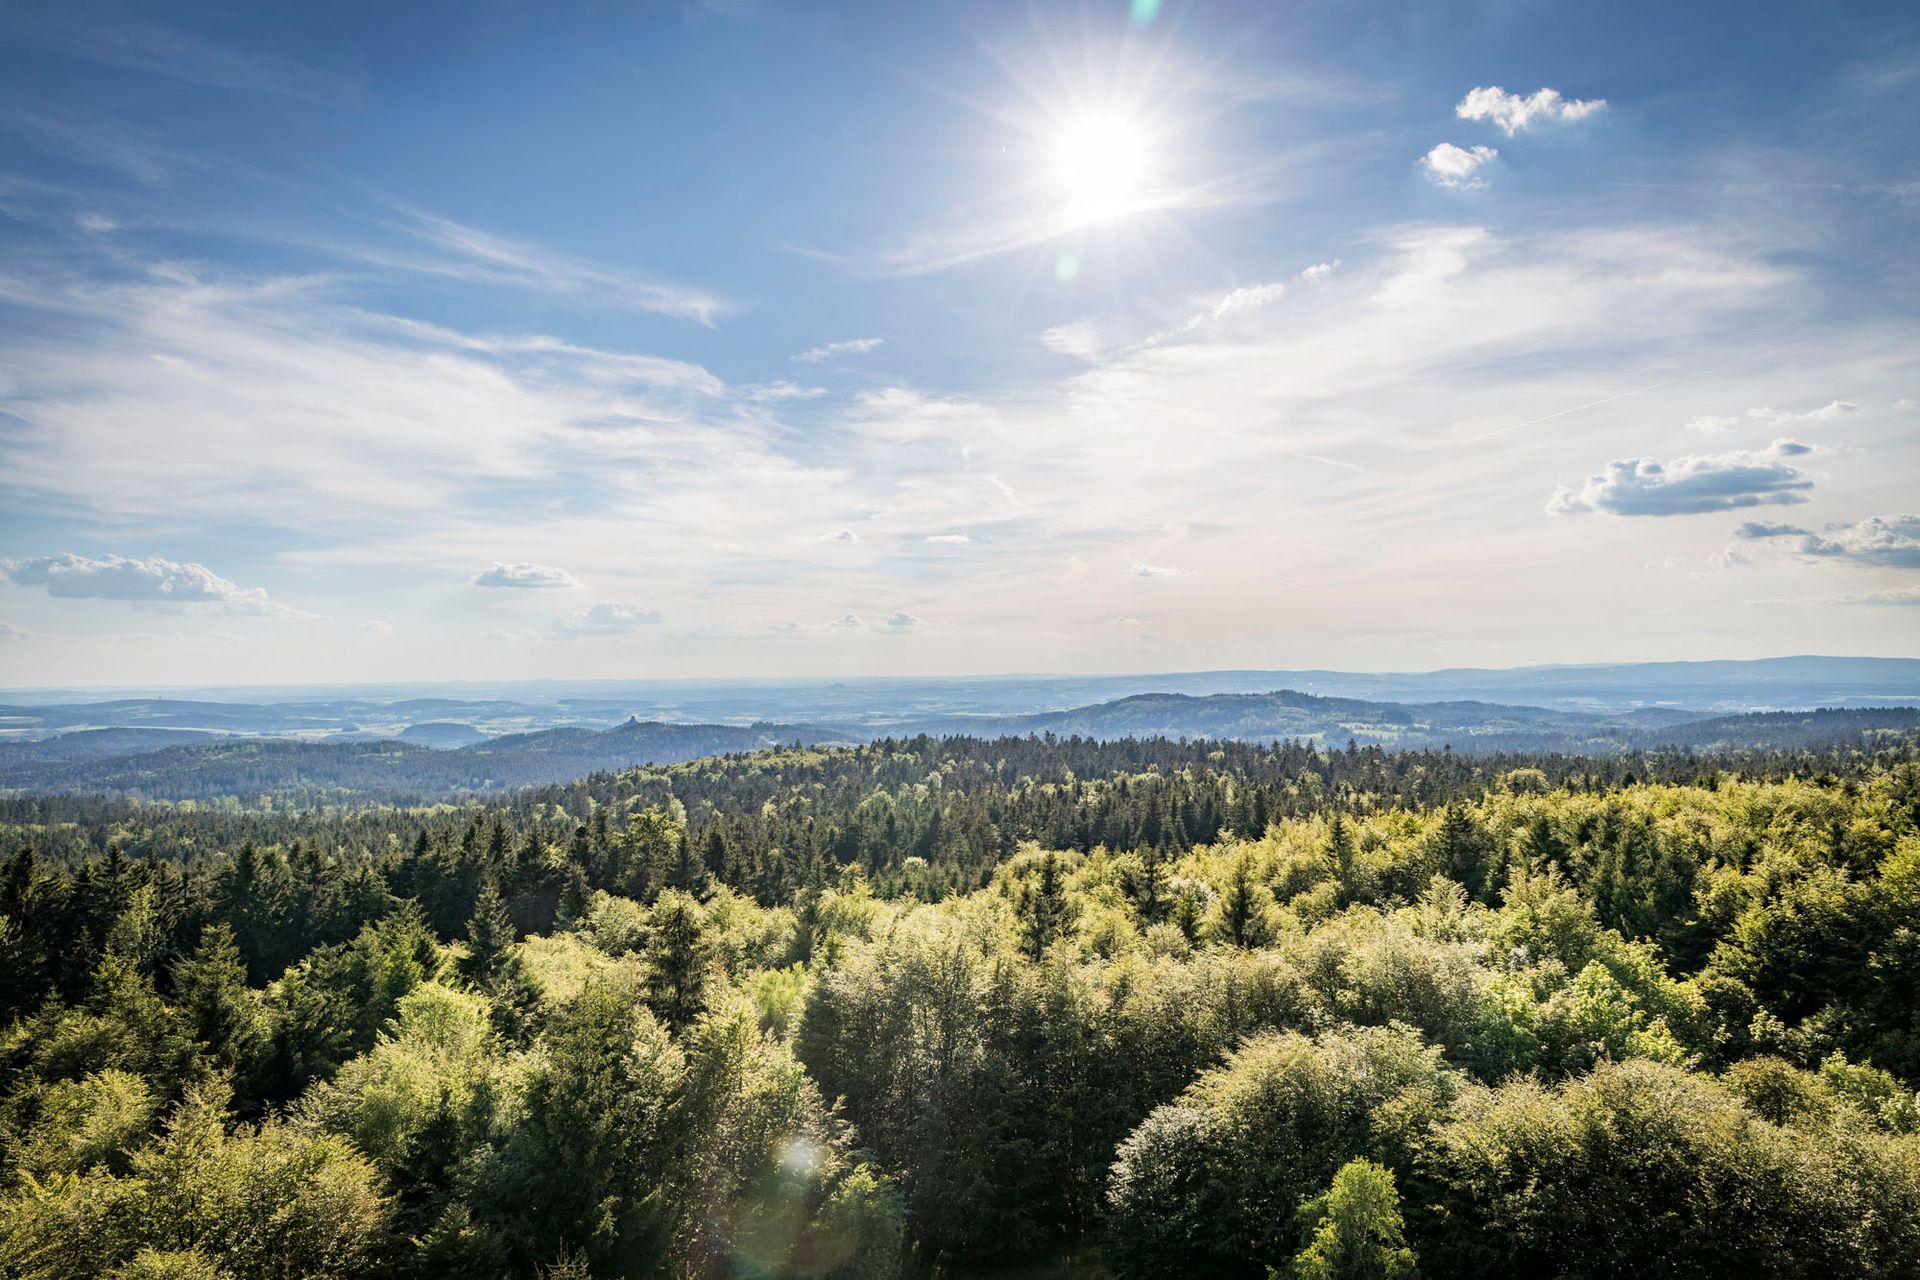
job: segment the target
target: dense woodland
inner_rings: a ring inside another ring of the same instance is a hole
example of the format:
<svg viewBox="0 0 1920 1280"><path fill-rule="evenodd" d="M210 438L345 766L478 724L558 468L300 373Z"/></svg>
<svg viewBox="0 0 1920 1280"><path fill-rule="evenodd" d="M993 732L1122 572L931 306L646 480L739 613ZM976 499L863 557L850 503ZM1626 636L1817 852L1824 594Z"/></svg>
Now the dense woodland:
<svg viewBox="0 0 1920 1280"><path fill-rule="evenodd" d="M490 802L411 808L26 797L0 803L0 1275L25 1277L682 1276L977 1274L1062 1262L1123 1277L1780 1275L1915 1276L1920 1255L1920 739L1883 736L1843 748L1739 755L1501 756L1147 740L913 738L847 749L786 748L604 775Z"/></svg>

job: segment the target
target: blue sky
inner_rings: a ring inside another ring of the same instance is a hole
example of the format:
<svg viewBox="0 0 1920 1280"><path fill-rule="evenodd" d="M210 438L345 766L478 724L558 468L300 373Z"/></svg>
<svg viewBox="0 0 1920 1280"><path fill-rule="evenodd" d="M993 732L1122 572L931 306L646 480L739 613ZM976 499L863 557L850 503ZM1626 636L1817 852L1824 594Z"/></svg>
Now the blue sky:
<svg viewBox="0 0 1920 1280"><path fill-rule="evenodd" d="M1370 4L800 5L738 0L705 5L11 5L0 10L0 684L1500 665L1827 652L1920 655L1920 141L1920 12L1910 5Z"/></svg>

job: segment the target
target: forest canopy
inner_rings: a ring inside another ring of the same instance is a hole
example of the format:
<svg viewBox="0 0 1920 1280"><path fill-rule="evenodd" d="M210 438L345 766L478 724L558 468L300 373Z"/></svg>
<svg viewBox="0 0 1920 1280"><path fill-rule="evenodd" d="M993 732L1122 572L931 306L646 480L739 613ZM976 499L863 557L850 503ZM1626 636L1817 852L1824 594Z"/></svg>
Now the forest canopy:
<svg viewBox="0 0 1920 1280"><path fill-rule="evenodd" d="M1218 743L917 737L850 748L785 748L603 775L482 803L340 809L35 797L0 804L0 1274L25 1277L484 1276L893 1276L1062 1263L1129 1276L1901 1275L1920 1270L1920 741L1887 736L1843 748L1734 755L1500 756Z"/></svg>

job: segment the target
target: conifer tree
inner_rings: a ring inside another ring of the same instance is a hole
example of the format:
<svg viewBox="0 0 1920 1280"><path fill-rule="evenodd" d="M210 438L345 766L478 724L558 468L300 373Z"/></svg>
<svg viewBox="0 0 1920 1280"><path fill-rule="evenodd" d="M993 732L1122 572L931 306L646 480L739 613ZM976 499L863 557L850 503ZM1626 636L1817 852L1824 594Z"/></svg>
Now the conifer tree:
<svg viewBox="0 0 1920 1280"><path fill-rule="evenodd" d="M700 906L693 897L676 889L663 892L654 907L646 945L648 1003L655 1013L669 1028L678 1031L686 1027L703 1011L710 953Z"/></svg>
<svg viewBox="0 0 1920 1280"><path fill-rule="evenodd" d="M516 937L514 928L494 881L490 879L483 885L467 928L468 952L460 961L460 971L469 981L484 988L493 983L506 963Z"/></svg>

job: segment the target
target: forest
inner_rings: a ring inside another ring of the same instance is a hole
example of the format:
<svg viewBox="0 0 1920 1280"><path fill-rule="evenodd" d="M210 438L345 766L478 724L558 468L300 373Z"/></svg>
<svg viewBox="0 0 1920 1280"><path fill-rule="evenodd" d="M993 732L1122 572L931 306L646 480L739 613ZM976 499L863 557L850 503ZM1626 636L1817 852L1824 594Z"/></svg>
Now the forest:
<svg viewBox="0 0 1920 1280"><path fill-rule="evenodd" d="M905 737L850 747L789 746L627 770L482 800L414 806L29 795L0 802L0 1275L25 1278L966 1276L1267 1277L1732 1275L1901 1277L1920 1269L1920 736L1882 732L1838 746L1711 754L1674 750L1583 756L1142 739Z"/></svg>

